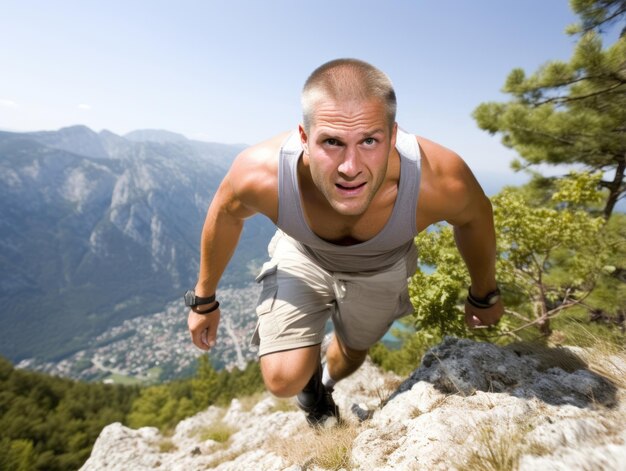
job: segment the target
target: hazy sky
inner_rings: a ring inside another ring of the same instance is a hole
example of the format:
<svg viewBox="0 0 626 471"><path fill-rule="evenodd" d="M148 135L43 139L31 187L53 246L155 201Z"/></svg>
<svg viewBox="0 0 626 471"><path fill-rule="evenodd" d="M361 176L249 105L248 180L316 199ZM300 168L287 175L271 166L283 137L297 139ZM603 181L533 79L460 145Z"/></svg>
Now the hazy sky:
<svg viewBox="0 0 626 471"><path fill-rule="evenodd" d="M550 59L569 59L576 39L565 34L563 29L576 20L566 0L406 0L240 1L156 1L152 0L98 1L66 1L2 0L0 28L0 128L14 131L49 130L80 123L99 131L105 128L120 135L135 129L158 128L181 133L190 138L216 142L252 144L297 125L300 119L299 92L308 74L321 63L337 57L357 57L378 66L392 78L398 97L398 122L404 129L437 141L459 152L476 172L510 173L507 166L514 153L477 127L470 113L483 101L508 99L499 91L512 68L521 67L530 73Z"/></svg>

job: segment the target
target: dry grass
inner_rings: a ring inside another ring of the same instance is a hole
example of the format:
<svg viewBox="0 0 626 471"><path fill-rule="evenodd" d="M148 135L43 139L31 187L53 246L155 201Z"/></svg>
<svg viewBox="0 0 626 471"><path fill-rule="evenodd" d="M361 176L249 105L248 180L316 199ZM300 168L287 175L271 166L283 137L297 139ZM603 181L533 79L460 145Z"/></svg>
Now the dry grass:
<svg viewBox="0 0 626 471"><path fill-rule="evenodd" d="M512 471L517 469L520 458L523 452L523 448L521 445L524 435L520 430L515 429L501 437L497 437L496 433L491 425L485 425L477 430L477 442L478 448L472 451L463 463L456 465L460 471Z"/></svg>
<svg viewBox="0 0 626 471"><path fill-rule="evenodd" d="M397 378L385 378L382 384L376 386L375 391L376 395L379 400L379 405L384 405L392 394L395 392L403 381L403 379Z"/></svg>
<svg viewBox="0 0 626 471"><path fill-rule="evenodd" d="M170 438L164 438L160 440L155 444L159 447L158 448L160 453L168 453L173 452L177 450L177 447Z"/></svg>
<svg viewBox="0 0 626 471"><path fill-rule="evenodd" d="M587 364L589 370L606 378L619 388L626 389L626 345L617 345L595 335L582 327L580 335L584 335L587 342L592 341L593 347L584 349L582 355Z"/></svg>
<svg viewBox="0 0 626 471"><path fill-rule="evenodd" d="M265 392L260 392L249 396L238 398L242 406L242 411L249 412L253 410L256 405L269 395ZM283 412L296 411L298 409L293 398L286 399L274 397L275 404L270 408L270 412Z"/></svg>
<svg viewBox="0 0 626 471"><path fill-rule="evenodd" d="M249 412L263 399L267 396L267 392L258 392L251 395L246 396L237 398L241 404L243 412Z"/></svg>
<svg viewBox="0 0 626 471"><path fill-rule="evenodd" d="M279 398L281 399L275 399L275 404L270 410L270 412L288 412L295 411L299 410L293 398L285 399Z"/></svg>
<svg viewBox="0 0 626 471"><path fill-rule="evenodd" d="M269 438L266 444L266 448L281 457L290 465L299 465L306 469L311 466L315 466L330 470L351 469L351 459L352 443L359 431L359 426L351 424L343 424L334 428L315 430L308 428L302 430L288 438L282 438L275 435Z"/></svg>
<svg viewBox="0 0 626 471"><path fill-rule="evenodd" d="M412 407L409 412L409 417L412 419L414 419L422 415L424 413L418 408L420 407Z"/></svg>
<svg viewBox="0 0 626 471"><path fill-rule="evenodd" d="M427 412L431 412L438 408L443 406L448 399L450 397L456 395L454 394L446 394L448 395L443 395L438 398L435 400L433 402L430 406Z"/></svg>
<svg viewBox="0 0 626 471"><path fill-rule="evenodd" d="M237 430L221 421L202 427L197 429L195 434L201 441L212 440L219 443L224 443L228 441L233 433L235 433Z"/></svg>
<svg viewBox="0 0 626 471"><path fill-rule="evenodd" d="M458 445L472 448L470 452L461 463L455 464L459 471L514 471L518 469L520 460L523 455L545 456L550 454L554 451L542 443L529 439L528 435L533 431L536 418L544 416L537 410L533 416L523 418L503 428L501 424L485 423L476 430L475 442L472 446L467 442ZM496 432L497 428L501 432Z"/></svg>

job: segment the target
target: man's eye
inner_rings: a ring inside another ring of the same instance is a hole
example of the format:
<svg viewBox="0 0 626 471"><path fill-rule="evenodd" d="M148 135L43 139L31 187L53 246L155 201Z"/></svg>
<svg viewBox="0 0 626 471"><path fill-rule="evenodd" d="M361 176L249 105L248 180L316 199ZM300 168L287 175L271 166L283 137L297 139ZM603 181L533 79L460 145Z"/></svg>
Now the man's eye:
<svg viewBox="0 0 626 471"><path fill-rule="evenodd" d="M327 139L326 142L329 145L334 146L338 145L338 141L336 139L330 138L331 139Z"/></svg>
<svg viewBox="0 0 626 471"><path fill-rule="evenodd" d="M372 145L377 141L373 138L366 138L364 141L365 144L368 145Z"/></svg>

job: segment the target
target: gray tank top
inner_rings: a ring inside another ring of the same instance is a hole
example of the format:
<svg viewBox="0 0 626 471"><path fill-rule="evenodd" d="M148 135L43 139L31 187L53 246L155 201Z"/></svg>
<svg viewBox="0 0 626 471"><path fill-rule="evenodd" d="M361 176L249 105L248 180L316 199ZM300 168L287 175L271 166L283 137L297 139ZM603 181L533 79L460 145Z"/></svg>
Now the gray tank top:
<svg viewBox="0 0 626 471"><path fill-rule="evenodd" d="M420 179L420 151L415 136L398 129L397 133L396 146L401 158L400 176L396 200L390 217L383 229L374 237L361 243L347 246L333 244L318 237L307 224L301 204L297 174L297 164L303 151L298 132L291 133L281 148L279 159L279 209L277 225L292 241L299 250L319 263L321 267L329 271L347 273L377 271L389 268L415 248L413 238L417 235L416 224L416 210Z"/></svg>

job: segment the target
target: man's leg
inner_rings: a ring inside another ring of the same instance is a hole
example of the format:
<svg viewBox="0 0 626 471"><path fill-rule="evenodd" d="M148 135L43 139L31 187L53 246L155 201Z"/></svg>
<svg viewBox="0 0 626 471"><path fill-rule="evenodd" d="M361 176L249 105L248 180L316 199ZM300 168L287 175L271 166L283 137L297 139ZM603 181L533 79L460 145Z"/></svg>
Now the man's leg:
<svg viewBox="0 0 626 471"><path fill-rule="evenodd" d="M335 382L347 377L356 371L363 363L369 350L355 350L348 347L340 341L337 335L334 333L326 354L327 366L331 379Z"/></svg>
<svg viewBox="0 0 626 471"><path fill-rule="evenodd" d="M296 395L302 390L313 375L318 366L320 355L320 344L306 347L266 354L260 357L260 362L261 370L266 387L273 394L279 397L288 397Z"/></svg>

